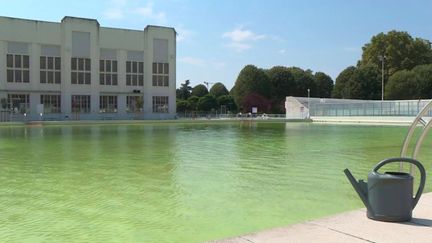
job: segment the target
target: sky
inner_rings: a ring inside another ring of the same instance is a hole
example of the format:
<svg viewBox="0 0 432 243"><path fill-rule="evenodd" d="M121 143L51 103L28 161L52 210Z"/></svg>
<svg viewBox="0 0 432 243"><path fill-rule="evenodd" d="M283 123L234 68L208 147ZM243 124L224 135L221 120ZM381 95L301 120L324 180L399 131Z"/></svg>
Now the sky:
<svg viewBox="0 0 432 243"><path fill-rule="evenodd" d="M342 70L351 65L355 65L361 57L362 47L376 34L393 30L407 31L411 36L432 40L432 0L364 0L360 1L350 0L167 0L154 1L140 0L73 0L69 1L53 0L36 1L32 0L22 0L18 1L0 0L0 15L12 17L60 22L64 15L97 19L101 26L143 30L146 25L159 25L173 27L177 30L177 87L186 80L190 80L192 86L206 82L210 84L220 82L231 90L240 71L245 65L252 64L261 68L270 68L274 66L293 66L323 72L335 79Z"/></svg>

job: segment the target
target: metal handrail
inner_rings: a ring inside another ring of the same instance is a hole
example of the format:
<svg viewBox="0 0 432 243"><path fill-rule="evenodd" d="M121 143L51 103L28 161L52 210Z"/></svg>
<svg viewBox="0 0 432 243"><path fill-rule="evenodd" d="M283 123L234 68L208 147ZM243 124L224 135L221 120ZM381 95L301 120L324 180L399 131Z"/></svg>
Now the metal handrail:
<svg viewBox="0 0 432 243"><path fill-rule="evenodd" d="M418 114L411 125L405 138L401 150L401 157L407 157L408 149L410 143L416 127L420 124L424 126L424 128L421 133L416 142L414 150L412 156L412 158L416 158L420 150L420 148L429 130L432 125L432 119L427 122L423 119L424 115L429 111L432 106L432 100L430 100L422 109ZM403 162L401 162L399 166L399 170L402 171L403 169ZM414 173L413 168L414 167L410 166L410 171L412 175Z"/></svg>

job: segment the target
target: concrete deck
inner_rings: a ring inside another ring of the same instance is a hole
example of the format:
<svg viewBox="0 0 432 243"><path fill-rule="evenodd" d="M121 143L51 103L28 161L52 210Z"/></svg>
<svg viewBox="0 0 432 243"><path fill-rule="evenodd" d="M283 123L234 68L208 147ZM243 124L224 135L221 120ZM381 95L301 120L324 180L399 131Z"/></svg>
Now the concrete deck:
<svg viewBox="0 0 432 243"><path fill-rule="evenodd" d="M288 226L228 239L213 241L215 243L246 243L269 242L417 242L432 242L432 193L427 193L422 195L417 206L413 212L413 218L411 222L397 223L390 223L371 220L366 217L366 209L362 209L303 223Z"/></svg>

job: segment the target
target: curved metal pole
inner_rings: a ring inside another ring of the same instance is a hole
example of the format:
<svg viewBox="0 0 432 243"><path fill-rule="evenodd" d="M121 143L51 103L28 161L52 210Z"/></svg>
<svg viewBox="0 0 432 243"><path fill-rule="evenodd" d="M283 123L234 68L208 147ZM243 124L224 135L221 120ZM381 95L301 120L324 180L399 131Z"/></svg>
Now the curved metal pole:
<svg viewBox="0 0 432 243"><path fill-rule="evenodd" d="M432 118L426 125L423 131L417 141L414 149L413 156L414 160L416 158L420 150L422 144L432 125Z"/></svg>
<svg viewBox="0 0 432 243"><path fill-rule="evenodd" d="M401 157L407 157L407 151L413 134L419 122L423 124L424 124L424 120L422 118L429 110L432 105L432 100L430 100L422 109L418 114L411 125L405 138L403 144L401 151ZM416 144L417 153L418 153L420 147L426 134L427 134L428 128L426 129L422 133ZM403 170L403 162L402 163L401 161L399 170ZM429 123L424 126L430 126L430 120ZM415 154L414 159L417 154ZM419 139L422 138L421 140Z"/></svg>
<svg viewBox="0 0 432 243"><path fill-rule="evenodd" d="M428 133L430 128L432 125L432 118L425 126L422 132L416 142L413 154L413 159L417 159L416 158L420 150L422 144L425 138ZM416 171L412 165L410 165L410 174L415 177L415 173Z"/></svg>

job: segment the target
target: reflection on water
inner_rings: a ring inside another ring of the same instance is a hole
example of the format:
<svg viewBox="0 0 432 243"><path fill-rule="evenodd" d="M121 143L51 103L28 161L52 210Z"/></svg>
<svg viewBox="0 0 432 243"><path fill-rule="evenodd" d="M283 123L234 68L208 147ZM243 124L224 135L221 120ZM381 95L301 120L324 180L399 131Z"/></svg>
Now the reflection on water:
<svg viewBox="0 0 432 243"><path fill-rule="evenodd" d="M248 121L241 123L215 124L169 124L75 126L0 128L0 216L0 241L51 241L180 242L201 242L294 223L360 207L361 203L342 173L343 168L350 168L357 177L364 178L375 163L384 158L398 155L407 127L397 127L324 125L293 123L257 123ZM426 168L431 168L430 152L424 148L420 157ZM430 145L430 139L425 142L425 147ZM430 182L425 190L430 191Z"/></svg>

